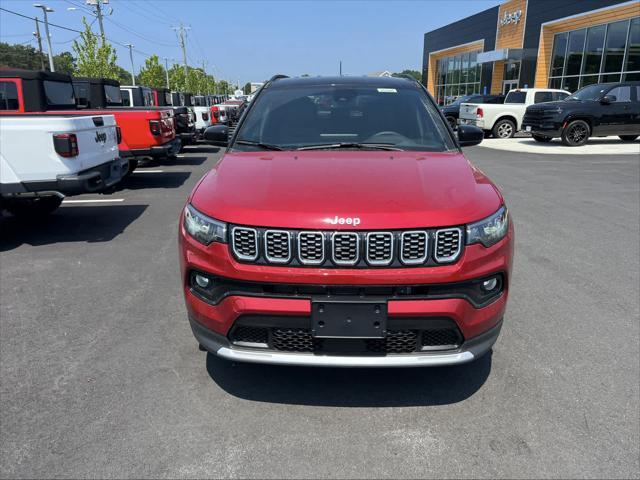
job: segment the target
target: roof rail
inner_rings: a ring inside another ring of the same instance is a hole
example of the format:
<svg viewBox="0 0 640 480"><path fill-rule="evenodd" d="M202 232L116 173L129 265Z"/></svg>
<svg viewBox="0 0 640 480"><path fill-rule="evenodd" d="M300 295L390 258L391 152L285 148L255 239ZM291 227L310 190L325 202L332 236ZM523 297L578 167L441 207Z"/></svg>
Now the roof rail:
<svg viewBox="0 0 640 480"><path fill-rule="evenodd" d="M401 78L412 81L412 82L416 82L421 83L416 78L410 75L406 74L396 74L398 75L393 75L397 78Z"/></svg>

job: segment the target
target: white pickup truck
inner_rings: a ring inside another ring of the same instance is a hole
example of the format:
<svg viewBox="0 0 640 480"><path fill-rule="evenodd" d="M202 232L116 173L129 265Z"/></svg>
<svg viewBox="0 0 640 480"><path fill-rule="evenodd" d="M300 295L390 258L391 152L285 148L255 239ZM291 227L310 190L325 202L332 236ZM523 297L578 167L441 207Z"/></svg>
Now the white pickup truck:
<svg viewBox="0 0 640 480"><path fill-rule="evenodd" d="M195 126L199 136L201 136L204 131L207 127L211 126L211 111L210 109L211 105L209 100L207 96L197 95L199 96L193 96L192 100L193 102L193 107L192 107L195 112Z"/></svg>
<svg viewBox="0 0 640 480"><path fill-rule="evenodd" d="M524 115L528 106L534 104L562 100L570 95L568 91L553 89L532 89L517 89L509 91L506 96L503 104L480 104L464 103L460 106L459 123L474 125L484 130L487 137L491 135L498 138L512 138L517 131L521 129Z"/></svg>
<svg viewBox="0 0 640 480"><path fill-rule="evenodd" d="M113 115L73 116L41 114L0 114L0 209L5 209L16 215L41 215L50 213L57 208L65 197L85 193L104 191L121 180L128 170L128 161L119 157L119 131Z"/></svg>

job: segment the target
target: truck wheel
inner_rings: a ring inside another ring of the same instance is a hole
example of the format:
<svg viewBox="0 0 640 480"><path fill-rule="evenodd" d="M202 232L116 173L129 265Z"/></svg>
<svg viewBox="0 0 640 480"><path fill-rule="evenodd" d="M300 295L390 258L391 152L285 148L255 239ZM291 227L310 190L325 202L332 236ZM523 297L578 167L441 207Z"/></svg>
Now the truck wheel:
<svg viewBox="0 0 640 480"><path fill-rule="evenodd" d="M455 130L457 126L457 123L456 119L452 116L447 116L445 117L448 123L452 130Z"/></svg>
<svg viewBox="0 0 640 480"><path fill-rule="evenodd" d="M590 129L588 124L582 120L575 120L568 123L568 124L563 130L561 135L562 143L566 146L582 146L588 141L590 134Z"/></svg>
<svg viewBox="0 0 640 480"><path fill-rule="evenodd" d="M513 121L508 119L504 119L497 121L492 130L493 136L497 138L512 138L515 134L516 130L516 126Z"/></svg>
<svg viewBox="0 0 640 480"><path fill-rule="evenodd" d="M7 199L4 205L7 211L16 216L22 217L33 216L37 217L41 216L45 216L56 210L62 202L62 198L55 196L42 196L44 197L26 198L17 198Z"/></svg>
<svg viewBox="0 0 640 480"><path fill-rule="evenodd" d="M132 174L134 170L138 167L138 163L139 163L137 159L129 159L128 169L125 175L126 176L128 176Z"/></svg>
<svg viewBox="0 0 640 480"><path fill-rule="evenodd" d="M547 143L551 141L552 139L552 137L548 137L543 135L536 134L532 134L532 137L535 141L543 143Z"/></svg>
<svg viewBox="0 0 640 480"><path fill-rule="evenodd" d="M638 138L639 135L620 135L619 138L624 141L631 142Z"/></svg>

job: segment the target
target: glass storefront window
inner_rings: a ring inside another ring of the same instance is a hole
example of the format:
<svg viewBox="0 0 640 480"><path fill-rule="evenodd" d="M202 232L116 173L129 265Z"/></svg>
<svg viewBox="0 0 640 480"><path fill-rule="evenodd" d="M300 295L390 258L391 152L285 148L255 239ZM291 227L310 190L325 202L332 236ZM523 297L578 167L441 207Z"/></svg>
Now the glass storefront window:
<svg viewBox="0 0 640 480"><path fill-rule="evenodd" d="M622 65L626 43L629 21L620 21L608 25L605 47L605 55L603 72L620 72L622 69Z"/></svg>
<svg viewBox="0 0 640 480"><path fill-rule="evenodd" d="M625 71L640 71L640 17L638 18L634 18L631 22L628 45L627 57Z"/></svg>
<svg viewBox="0 0 640 480"><path fill-rule="evenodd" d="M566 72L565 75L580 75L584 47L585 35L585 29L570 32L569 37L567 56Z"/></svg>
<svg viewBox="0 0 640 480"><path fill-rule="evenodd" d="M637 79L640 75L640 16L629 20L625 20L557 34L554 38L548 84L550 88L563 88L572 92L583 86L601 82L617 82L623 80Z"/></svg>
<svg viewBox="0 0 640 480"><path fill-rule="evenodd" d="M552 62L551 72L550 76L553 77L558 76L562 76L564 68L564 63L567 45L568 33L560 33L555 36L554 40L554 44Z"/></svg>
<svg viewBox="0 0 640 480"><path fill-rule="evenodd" d="M600 25L588 29L585 51L585 58L582 71L582 74L595 74L599 73L601 63L604 44L604 40L606 31L606 25Z"/></svg>
<svg viewBox="0 0 640 480"><path fill-rule="evenodd" d="M436 94L436 100L439 105L447 105L451 103L461 96L480 92L481 66L477 61L477 55L481 50L475 51L439 59L436 63L437 72L435 74L436 83L434 91Z"/></svg>

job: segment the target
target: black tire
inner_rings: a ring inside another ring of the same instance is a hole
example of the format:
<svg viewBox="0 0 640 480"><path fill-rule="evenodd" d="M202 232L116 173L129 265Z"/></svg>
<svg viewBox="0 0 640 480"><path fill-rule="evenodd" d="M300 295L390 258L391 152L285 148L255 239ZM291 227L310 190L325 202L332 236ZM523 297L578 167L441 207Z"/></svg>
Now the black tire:
<svg viewBox="0 0 640 480"><path fill-rule="evenodd" d="M492 134L491 130L483 130L484 134L484 139L489 138L493 135Z"/></svg>
<svg viewBox="0 0 640 480"><path fill-rule="evenodd" d="M590 128L587 122L583 120L574 120L569 122L563 130L561 136L562 142L565 146L569 146L573 147L577 146L581 146L587 143L590 135Z"/></svg>
<svg viewBox="0 0 640 480"><path fill-rule="evenodd" d="M5 209L15 216L20 217L40 217L48 215L57 209L62 202L62 198L55 196L42 196L44 197L26 198L14 198L6 200L4 205Z"/></svg>
<svg viewBox="0 0 640 480"><path fill-rule="evenodd" d="M552 137L548 137L543 135L536 134L532 134L532 137L535 141L543 143L547 143L551 141L552 139Z"/></svg>
<svg viewBox="0 0 640 480"><path fill-rule="evenodd" d="M639 135L619 135L619 138L624 141L629 142L631 142L637 139Z"/></svg>
<svg viewBox="0 0 640 480"><path fill-rule="evenodd" d="M495 138L511 138L515 135L516 131L516 127L515 123L511 120L507 119L501 119L495 123L492 129L492 133Z"/></svg>
<svg viewBox="0 0 640 480"><path fill-rule="evenodd" d="M125 175L126 176L131 175L136 168L138 167L138 163L139 163L137 159L129 159L128 169Z"/></svg>
<svg viewBox="0 0 640 480"><path fill-rule="evenodd" d="M457 127L457 121L455 117L451 116L447 116L445 117L448 123L452 130L455 130Z"/></svg>

